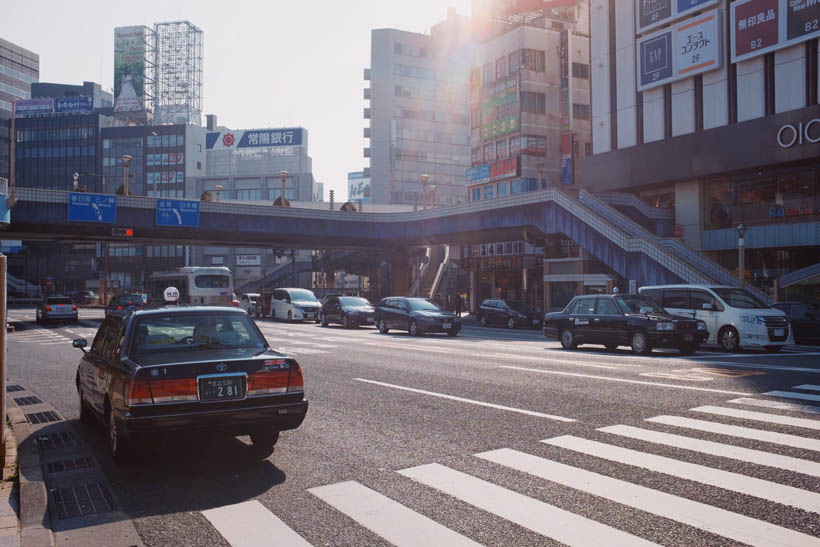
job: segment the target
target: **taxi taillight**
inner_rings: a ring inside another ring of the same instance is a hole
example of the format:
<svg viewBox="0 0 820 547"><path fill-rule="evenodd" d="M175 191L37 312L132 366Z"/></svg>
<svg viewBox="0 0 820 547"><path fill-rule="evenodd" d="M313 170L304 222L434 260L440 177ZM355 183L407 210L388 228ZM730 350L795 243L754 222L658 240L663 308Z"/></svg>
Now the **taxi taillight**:
<svg viewBox="0 0 820 547"><path fill-rule="evenodd" d="M51 307L52 306L48 305L45 307L46 311L51 311Z"/></svg>
<svg viewBox="0 0 820 547"><path fill-rule="evenodd" d="M285 393L288 388L288 380L289 376L288 369L276 369L268 371L248 374L248 396Z"/></svg>
<svg viewBox="0 0 820 547"><path fill-rule="evenodd" d="M126 386L127 397L126 398L128 406L133 406L151 404L153 403L150 387L147 380L137 379L132 379Z"/></svg>
<svg viewBox="0 0 820 547"><path fill-rule="evenodd" d="M304 392L304 382L301 369L297 363L291 362L287 391L289 393L300 392Z"/></svg>
<svg viewBox="0 0 820 547"><path fill-rule="evenodd" d="M77 308L78 310L76 303L75 305L73 305L72 309L74 310L72 311L77 311Z"/></svg>
<svg viewBox="0 0 820 547"><path fill-rule="evenodd" d="M193 378L185 378L183 379L151 380L150 384L150 388L153 395L153 402L157 404L175 402L198 401L196 385L196 380Z"/></svg>

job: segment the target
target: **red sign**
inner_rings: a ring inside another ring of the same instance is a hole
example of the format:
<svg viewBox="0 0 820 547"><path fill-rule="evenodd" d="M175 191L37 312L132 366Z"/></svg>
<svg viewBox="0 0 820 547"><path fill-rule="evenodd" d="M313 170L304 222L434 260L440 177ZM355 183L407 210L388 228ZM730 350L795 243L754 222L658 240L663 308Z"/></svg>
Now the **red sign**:
<svg viewBox="0 0 820 547"><path fill-rule="evenodd" d="M675 224L673 228L673 236L676 238L681 239L685 237L685 229L683 225L679 224Z"/></svg>
<svg viewBox="0 0 820 547"><path fill-rule="evenodd" d="M229 132L223 136L223 145L226 147L230 147L234 145L235 143L235 138L233 134Z"/></svg>
<svg viewBox="0 0 820 547"><path fill-rule="evenodd" d="M517 158L513 157L499 161L490 164L490 181L514 177L518 175L517 162Z"/></svg>
<svg viewBox="0 0 820 547"><path fill-rule="evenodd" d="M752 0L734 6L734 45L735 49L733 57L738 57L777 45L779 41L779 0Z"/></svg>

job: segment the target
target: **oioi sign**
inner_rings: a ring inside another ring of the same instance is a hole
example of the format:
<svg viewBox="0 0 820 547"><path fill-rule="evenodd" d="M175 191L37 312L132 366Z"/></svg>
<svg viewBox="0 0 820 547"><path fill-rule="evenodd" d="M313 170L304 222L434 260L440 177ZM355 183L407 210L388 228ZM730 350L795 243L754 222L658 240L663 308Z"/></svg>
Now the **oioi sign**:
<svg viewBox="0 0 820 547"><path fill-rule="evenodd" d="M799 122L796 126L792 124L787 124L780 127L777 134L777 143L782 148L790 148L796 144L801 145L805 143L814 144L820 142L820 133L816 136L812 136L811 129L816 124L820 124L820 118L814 118L807 122Z"/></svg>
<svg viewBox="0 0 820 547"><path fill-rule="evenodd" d="M751 58L792 45L820 37L820 4L815 0L738 0L730 4L731 34L731 57L733 63Z"/></svg>

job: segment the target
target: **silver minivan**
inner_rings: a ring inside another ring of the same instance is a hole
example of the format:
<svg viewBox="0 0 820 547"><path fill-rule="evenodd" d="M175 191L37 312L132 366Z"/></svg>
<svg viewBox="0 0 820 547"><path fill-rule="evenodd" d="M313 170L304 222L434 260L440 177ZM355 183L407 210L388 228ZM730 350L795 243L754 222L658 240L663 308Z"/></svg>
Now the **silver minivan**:
<svg viewBox="0 0 820 547"><path fill-rule="evenodd" d="M717 344L727 351L735 351L743 347L754 348L761 348L769 352L778 352L783 346L794 343L789 322L785 313L771 307L747 291L735 287L712 285L664 285L640 287L639 293L654 299L671 314L694 317L705 322L709 333L706 344Z"/></svg>

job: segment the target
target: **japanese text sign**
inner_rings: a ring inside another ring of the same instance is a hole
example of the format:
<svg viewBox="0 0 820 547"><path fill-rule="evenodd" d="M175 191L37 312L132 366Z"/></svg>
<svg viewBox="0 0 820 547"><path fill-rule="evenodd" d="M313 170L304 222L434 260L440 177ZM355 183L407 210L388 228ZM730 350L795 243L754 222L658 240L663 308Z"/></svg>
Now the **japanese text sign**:
<svg viewBox="0 0 820 547"><path fill-rule="evenodd" d="M686 15L718 4L721 0L636 0L636 34L641 34L648 30L652 29L682 18Z"/></svg>
<svg viewBox="0 0 820 547"><path fill-rule="evenodd" d="M481 108L481 138L486 140L516 132L519 128L520 101L518 75L514 75L493 84L482 101Z"/></svg>
<svg viewBox="0 0 820 547"><path fill-rule="evenodd" d="M194 201L163 199L158 199L156 209L156 226L174 226L195 227L199 226L200 201Z"/></svg>
<svg viewBox="0 0 820 547"><path fill-rule="evenodd" d="M730 5L731 13L731 50L732 62L737 62L812 39L820 37L820 4L815 0L738 0Z"/></svg>
<svg viewBox="0 0 820 547"><path fill-rule="evenodd" d="M70 193L68 204L68 221L112 223L116 222L116 212L117 200L116 196L99 194L81 193Z"/></svg>

